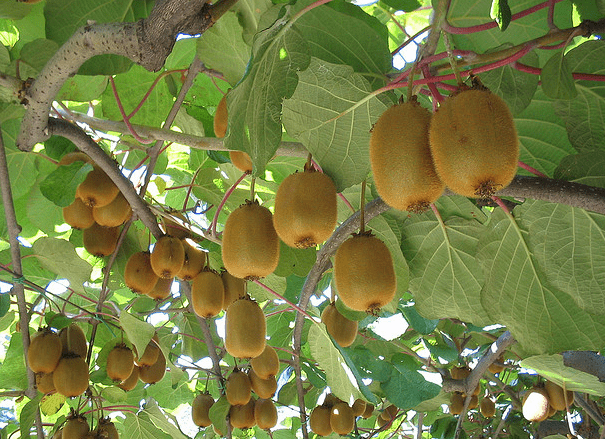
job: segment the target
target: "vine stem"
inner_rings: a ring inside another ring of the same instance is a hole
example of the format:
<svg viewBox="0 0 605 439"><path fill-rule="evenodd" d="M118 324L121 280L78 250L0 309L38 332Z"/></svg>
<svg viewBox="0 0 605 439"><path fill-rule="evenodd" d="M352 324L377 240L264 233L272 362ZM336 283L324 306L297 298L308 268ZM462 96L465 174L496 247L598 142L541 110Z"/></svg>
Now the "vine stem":
<svg viewBox="0 0 605 439"><path fill-rule="evenodd" d="M443 38L449 62L456 79L457 84L459 87L463 85L462 77L461 77L455 57L453 54L450 40L448 34L444 31L442 31Z"/></svg>
<svg viewBox="0 0 605 439"><path fill-rule="evenodd" d="M290 307L299 312L309 319L313 322L315 322L314 318L303 309L298 306L287 299L269 287L258 280L253 280L253 284L254 283L261 287L280 300L285 301Z"/></svg>
<svg viewBox="0 0 605 439"><path fill-rule="evenodd" d="M549 178L549 177L538 170L532 167L521 161L519 161L518 164L519 167L528 171L537 176L544 178Z"/></svg>
<svg viewBox="0 0 605 439"><path fill-rule="evenodd" d="M217 224L219 215L221 212L227 200L237 187L243 180L248 174L244 172L238 179L228 190L223 197L217 209L212 221L210 229L213 236L217 237L216 228Z"/></svg>
<svg viewBox="0 0 605 439"><path fill-rule="evenodd" d="M360 234L363 234L365 231L365 196L366 184L366 180L364 179L361 186L360 205Z"/></svg>

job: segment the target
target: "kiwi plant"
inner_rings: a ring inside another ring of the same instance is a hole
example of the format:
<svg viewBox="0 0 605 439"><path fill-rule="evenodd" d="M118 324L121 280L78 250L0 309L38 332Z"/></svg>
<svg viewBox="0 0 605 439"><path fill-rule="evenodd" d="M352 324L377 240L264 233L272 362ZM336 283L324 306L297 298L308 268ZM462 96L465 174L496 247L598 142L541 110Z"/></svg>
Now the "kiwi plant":
<svg viewBox="0 0 605 439"><path fill-rule="evenodd" d="M166 235L158 239L151 254L150 259L151 266L156 275L161 278L174 278L182 268L185 260L185 252L183 244L180 239Z"/></svg>
<svg viewBox="0 0 605 439"><path fill-rule="evenodd" d="M93 215L93 208L83 203L80 198L76 197L70 205L62 208L62 214L65 222L75 229L85 229L91 227L95 222Z"/></svg>
<svg viewBox="0 0 605 439"><path fill-rule="evenodd" d="M254 413L255 421L259 428L266 430L273 428L277 424L278 416L277 410L274 403L271 399L264 399L260 398L255 401L254 409Z"/></svg>
<svg viewBox="0 0 605 439"><path fill-rule="evenodd" d="M266 344L265 348L259 356L250 359L250 364L252 369L259 378L265 380L276 376L279 371L279 359L277 353L273 347L268 344Z"/></svg>
<svg viewBox="0 0 605 439"><path fill-rule="evenodd" d="M134 293L143 294L149 294L155 286L159 278L151 266L151 256L149 252L145 251L141 251L132 254L128 260L124 272L124 280L126 284Z"/></svg>
<svg viewBox="0 0 605 439"><path fill-rule="evenodd" d="M321 315L321 320L326 326L327 331L341 347L347 347L353 344L357 336L358 329L358 325L357 321L350 320L340 313L337 308L335 302L332 302L325 307Z"/></svg>
<svg viewBox="0 0 605 439"><path fill-rule="evenodd" d="M249 377L245 372L235 369L231 373L227 378L225 386L225 395L228 402L232 405L242 405L247 404L251 397L252 386Z"/></svg>
<svg viewBox="0 0 605 439"><path fill-rule="evenodd" d="M35 333L31 340L27 355L28 365L34 373L50 373L55 370L61 358L62 352L62 346L60 337L48 328L44 328Z"/></svg>
<svg viewBox="0 0 605 439"><path fill-rule="evenodd" d="M110 204L115 199L119 192L119 190L115 184L107 174L101 168L95 168L88 173L84 181L77 186L76 195L87 205L91 207L102 207Z"/></svg>
<svg viewBox="0 0 605 439"><path fill-rule="evenodd" d="M216 316L223 309L224 293L224 285L221 276L216 271L206 268L195 277L192 283L191 294L191 304L194 311L199 317L210 318Z"/></svg>
<svg viewBox="0 0 605 439"><path fill-rule="evenodd" d="M228 353L234 357L239 358L253 358L262 354L265 348L266 342L266 322L264 313L257 303L247 296L246 298L239 299L229 306L225 315L225 347Z"/></svg>
<svg viewBox="0 0 605 439"><path fill-rule="evenodd" d="M53 383L57 392L67 397L73 397L81 395L88 387L89 383L89 369L85 359L79 356L73 356L72 353L62 357L53 373Z"/></svg>
<svg viewBox="0 0 605 439"><path fill-rule="evenodd" d="M107 360L106 371L109 378L115 381L124 381L131 375L134 365L134 355L131 349L122 343L123 344L116 345L109 353Z"/></svg>
<svg viewBox="0 0 605 439"><path fill-rule="evenodd" d="M209 417L209 409L213 406L215 402L213 398L210 394L206 393L202 393L195 397L192 403L192 407L191 411L194 424L200 427L209 427L212 423Z"/></svg>

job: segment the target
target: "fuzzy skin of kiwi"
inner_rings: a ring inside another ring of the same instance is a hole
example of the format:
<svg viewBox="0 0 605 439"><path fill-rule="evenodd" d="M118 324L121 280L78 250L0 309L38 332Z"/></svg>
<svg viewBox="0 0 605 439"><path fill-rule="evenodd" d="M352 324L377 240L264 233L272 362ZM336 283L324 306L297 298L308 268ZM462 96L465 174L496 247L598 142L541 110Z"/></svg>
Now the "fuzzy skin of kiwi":
<svg viewBox="0 0 605 439"><path fill-rule="evenodd" d="M243 172L247 174L251 174L253 170L253 166L251 158L247 152L241 151L229 151L229 156L232 163L236 168Z"/></svg>
<svg viewBox="0 0 605 439"><path fill-rule="evenodd" d="M225 395L228 402L232 405L242 405L247 404L251 397L251 391L252 389L249 377L246 373L238 370L234 370L227 379L225 387Z"/></svg>
<svg viewBox="0 0 605 439"><path fill-rule="evenodd" d="M290 247L303 248L313 247L324 242L334 231L337 220L337 197L336 188L332 180L324 173L306 170L288 176L280 185L276 193L273 220L274 227L280 239Z"/></svg>
<svg viewBox="0 0 605 439"><path fill-rule="evenodd" d="M334 432L340 435L347 435L353 430L355 422L355 417L351 408L346 403L342 402L334 405L331 410L330 419L330 426Z"/></svg>
<svg viewBox="0 0 605 439"><path fill-rule="evenodd" d="M95 428L96 437L104 439L119 439L119 434L115 425L111 422L109 418L103 418L98 421L100 422L96 430Z"/></svg>
<svg viewBox="0 0 605 439"><path fill-rule="evenodd" d="M265 430L273 428L277 423L278 416L276 407L271 399L265 399L259 398L255 403L254 410L255 420L258 427Z"/></svg>
<svg viewBox="0 0 605 439"><path fill-rule="evenodd" d="M238 278L232 275L228 271L224 270L221 273L221 277L223 281L225 296L224 295L223 309L225 310L233 303L237 300L246 296L247 293L246 282L244 279Z"/></svg>
<svg viewBox="0 0 605 439"><path fill-rule="evenodd" d="M460 92L445 100L436 113L432 116L429 133L430 144L436 171L443 182L455 193L468 197L489 197L496 191L509 185L516 173L519 156L519 141L511 113L505 102L498 96L486 90L476 90L472 89Z"/></svg>
<svg viewBox="0 0 605 439"><path fill-rule="evenodd" d="M480 412L483 416L487 418L491 418L495 416L496 408L494 400L488 397L484 397L481 401L480 406Z"/></svg>
<svg viewBox="0 0 605 439"><path fill-rule="evenodd" d="M251 397L247 404L243 405L239 405L231 406L229 412L230 421L233 427L243 429L252 428L256 423L254 413L255 399Z"/></svg>
<svg viewBox="0 0 605 439"><path fill-rule="evenodd" d="M132 254L128 260L124 272L124 280L126 284L134 293L147 295L153 290L159 278L155 273L151 265L151 257L150 252L142 251Z"/></svg>
<svg viewBox="0 0 605 439"><path fill-rule="evenodd" d="M117 345L108 353L106 369L108 377L115 381L119 381L121 382L125 380L131 375L134 364L134 355L131 349L122 343L121 345Z"/></svg>
<svg viewBox="0 0 605 439"><path fill-rule="evenodd" d="M154 384L160 381L164 377L166 370L166 359L163 353L160 350L158 357L156 361L153 365L149 366L141 366L139 369L139 379L145 383L150 384Z"/></svg>
<svg viewBox="0 0 605 439"><path fill-rule="evenodd" d="M104 206L92 208L92 215L95 222L104 227L117 227L123 224L132 217L132 210L130 205L121 192L119 192L112 202Z"/></svg>
<svg viewBox="0 0 605 439"><path fill-rule="evenodd" d="M129 391L134 389L138 383L139 379L139 366L135 365L129 377L125 380L118 384L118 387L125 391Z"/></svg>
<svg viewBox="0 0 605 439"><path fill-rule="evenodd" d="M381 412L380 417L384 419L385 420L390 421L396 417L399 410L397 406L391 404L391 405L388 406Z"/></svg>
<svg viewBox="0 0 605 439"><path fill-rule="evenodd" d="M366 406L364 412L361 416L363 417L361 418L367 419L371 417L375 409L375 406L372 404L366 403Z"/></svg>
<svg viewBox="0 0 605 439"><path fill-rule="evenodd" d="M185 253L183 245L180 239L166 235L158 239L151 254L150 260L153 271L161 278L172 278L176 276L182 268L185 260Z"/></svg>
<svg viewBox="0 0 605 439"><path fill-rule="evenodd" d="M251 359L250 364L256 375L260 378L265 380L276 376L279 372L280 362L277 353L273 347L267 344L260 356Z"/></svg>
<svg viewBox="0 0 605 439"><path fill-rule="evenodd" d="M159 278L154 286L150 292L145 295L151 298L159 301L163 300L167 298L171 295L171 288L175 278Z"/></svg>
<svg viewBox="0 0 605 439"><path fill-rule="evenodd" d="M74 323L62 329L59 333L62 345L62 355L66 355L70 353L86 358L88 349L86 336L78 324Z"/></svg>
<svg viewBox="0 0 605 439"><path fill-rule="evenodd" d="M459 392L455 392L451 394L450 399L449 409L451 414L454 415L458 415L461 413L464 406L464 399L461 393Z"/></svg>
<svg viewBox="0 0 605 439"><path fill-rule="evenodd" d="M327 436L333 432L332 428L330 424L331 408L324 406L316 406L312 411L310 415L309 422L311 430L315 433L320 436Z"/></svg>
<svg viewBox="0 0 605 439"><path fill-rule="evenodd" d="M90 227L95 223L92 212L93 208L83 203L80 198L76 197L70 205L62 208L63 220L73 228L78 229L85 229Z"/></svg>
<svg viewBox="0 0 605 439"><path fill-rule="evenodd" d="M549 381L545 381L544 387L548 395L550 404L555 410L560 411L566 410L566 408L573 403L574 399L574 395L572 391L568 391L566 396L562 387L553 382ZM567 406L565 399L567 397Z"/></svg>
<svg viewBox="0 0 605 439"><path fill-rule="evenodd" d="M177 274L177 277L184 280L192 280L201 272L206 263L207 258L205 252L192 245L186 240L181 240L185 253L185 257L183 265L181 269Z"/></svg>
<svg viewBox="0 0 605 439"><path fill-rule="evenodd" d="M100 207L105 206L111 203L119 193L119 190L115 184L107 174L101 168L95 168L89 172L84 180L77 188L76 195L87 205L91 207Z"/></svg>
<svg viewBox="0 0 605 439"><path fill-rule="evenodd" d="M160 355L161 351L158 345L159 340L157 334L154 334L151 341L147 345L143 353L139 358L135 346L134 350L135 356L134 363L139 366L150 366L154 364L157 360L159 355Z"/></svg>
<svg viewBox="0 0 605 439"><path fill-rule="evenodd" d="M224 293L224 286L221 276L213 270L205 269L193 279L191 291L192 306L195 313L200 317L209 318L216 316L223 309Z"/></svg>
<svg viewBox="0 0 605 439"><path fill-rule="evenodd" d="M503 365L505 360L503 355L499 355L501 356L493 363L488 366L488 370L492 373L494 374L499 373L503 371L505 367Z"/></svg>
<svg viewBox="0 0 605 439"><path fill-rule="evenodd" d="M48 394L55 391L53 379L53 372L47 373L40 372L35 374L36 387L40 392L44 394Z"/></svg>
<svg viewBox="0 0 605 439"><path fill-rule="evenodd" d="M90 429L88 424L84 417L79 416L68 418L68 419L63 428L62 438L66 439L70 438L74 439L77 438L81 438L88 433Z"/></svg>
<svg viewBox="0 0 605 439"><path fill-rule="evenodd" d="M195 425L199 427L207 427L212 424L212 422L209 417L209 410L215 402L211 395L205 393L197 395L194 399L192 403L192 419Z"/></svg>
<svg viewBox="0 0 605 439"><path fill-rule="evenodd" d="M256 202L247 202L231 212L226 221L223 234L222 251L222 257L225 268L235 277L251 280L262 278L272 273L279 263L279 239L273 225L272 214L266 207L261 206Z"/></svg>
<svg viewBox="0 0 605 439"><path fill-rule="evenodd" d="M550 405L547 391L542 387L535 387L527 391L523 399L522 414L529 421L536 422L540 422L548 418L549 410L549 405Z"/></svg>
<svg viewBox="0 0 605 439"><path fill-rule="evenodd" d="M266 343L266 321L265 316L259 305L254 301L248 298L243 298L230 305L226 312L225 319L225 347L228 353L234 357L239 358L252 358L257 357L264 351Z"/></svg>
<svg viewBox="0 0 605 439"><path fill-rule="evenodd" d="M354 343L358 330L358 322L350 320L341 314L336 307L334 301L325 307L321 315L321 320L326 326L328 332L340 346L347 347Z"/></svg>
<svg viewBox="0 0 605 439"><path fill-rule="evenodd" d="M366 407L366 403L364 400L357 398L359 399L356 399L351 407L353 411L354 416L361 416L365 411Z"/></svg>
<svg viewBox="0 0 605 439"><path fill-rule="evenodd" d="M226 101L226 93L221 99L217 105L213 120L213 127L216 138L221 138L225 137L228 125L228 113Z"/></svg>
<svg viewBox="0 0 605 439"><path fill-rule="evenodd" d="M397 283L391 255L386 245L375 236L364 234L354 236L345 241L337 250L334 260L334 276L337 292L344 304L353 310L374 313L393 299L397 289Z"/></svg>
<svg viewBox="0 0 605 439"><path fill-rule="evenodd" d="M36 332L32 337L27 354L27 358L29 366L34 373L50 373L55 370L60 360L62 352L62 346L60 337L49 329L43 329Z"/></svg>
<svg viewBox="0 0 605 439"><path fill-rule="evenodd" d="M88 388L89 382L89 369L85 359L79 356L63 356L53 373L53 382L57 392L67 397L74 397L82 394Z"/></svg>
<svg viewBox="0 0 605 439"><path fill-rule="evenodd" d="M425 210L442 195L445 185L438 176L433 163L429 142L429 127L432 113L419 105L415 99L410 101L392 106L383 113L373 127L370 139L370 163L377 192L388 205L399 210L418 213Z"/></svg>
<svg viewBox="0 0 605 439"><path fill-rule="evenodd" d="M94 223L91 227L84 229L82 235L84 247L91 255L99 257L109 256L115 251L120 231L118 227L104 227Z"/></svg>
<svg viewBox="0 0 605 439"><path fill-rule="evenodd" d="M275 376L271 377L267 379L261 379L254 371L254 369L249 369L248 374L253 391L261 398L265 399L273 397L277 389L277 382Z"/></svg>

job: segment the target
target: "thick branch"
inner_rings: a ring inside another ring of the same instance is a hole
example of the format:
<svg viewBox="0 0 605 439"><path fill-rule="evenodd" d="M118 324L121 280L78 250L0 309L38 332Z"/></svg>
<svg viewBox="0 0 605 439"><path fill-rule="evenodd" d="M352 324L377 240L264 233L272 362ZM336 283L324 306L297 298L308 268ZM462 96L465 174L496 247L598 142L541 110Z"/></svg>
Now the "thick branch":
<svg viewBox="0 0 605 439"><path fill-rule="evenodd" d="M571 367L589 374L596 376L601 382L605 382L605 357L591 351L568 351L563 353L563 361L565 366Z"/></svg>

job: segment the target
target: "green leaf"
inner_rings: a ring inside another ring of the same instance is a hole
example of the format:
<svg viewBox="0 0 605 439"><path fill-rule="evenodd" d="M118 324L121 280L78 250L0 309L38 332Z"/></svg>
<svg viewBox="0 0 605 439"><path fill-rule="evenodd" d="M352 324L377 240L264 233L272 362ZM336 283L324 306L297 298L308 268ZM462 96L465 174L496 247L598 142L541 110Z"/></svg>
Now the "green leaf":
<svg viewBox="0 0 605 439"><path fill-rule="evenodd" d="M59 47L56 42L45 39L38 39L23 46L20 53L20 60L32 67L39 72L46 63L52 57Z"/></svg>
<svg viewBox="0 0 605 439"><path fill-rule="evenodd" d="M306 276L316 260L316 248L314 247L303 249L296 249L288 246L280 240L279 262L274 274L278 276L286 277L293 275L304 277Z"/></svg>
<svg viewBox="0 0 605 439"><path fill-rule="evenodd" d="M507 0L492 0L492 5L490 13L490 17L496 21L501 31L505 31L508 27L511 21L512 15L510 7Z"/></svg>
<svg viewBox="0 0 605 439"><path fill-rule="evenodd" d="M541 73L540 78L542 82L542 89L547 96L553 99L557 99L570 100L575 98L578 94L572 74L572 71L563 51L560 51L552 56L544 66Z"/></svg>
<svg viewBox="0 0 605 439"><path fill-rule="evenodd" d="M371 378L373 381L384 382L388 381L391 375L392 367L390 363L384 359L378 358L376 354L363 346L356 346L355 348L347 349L347 353L358 369L363 378Z"/></svg>
<svg viewBox="0 0 605 439"><path fill-rule="evenodd" d="M605 151L589 151L567 156L562 159L554 174L554 178L557 179L572 181L590 186L605 188Z"/></svg>
<svg viewBox="0 0 605 439"><path fill-rule="evenodd" d="M225 396L221 396L212 406L209 411L209 417L213 425L222 436L226 436L227 426L226 422L226 418L229 412L230 405Z"/></svg>
<svg viewBox="0 0 605 439"><path fill-rule="evenodd" d="M228 132L224 142L225 147L232 150L243 150L251 156L254 166L254 175L261 175L267 163L275 154L282 136L281 112L283 100L291 97L298 84L297 72L307 68L310 59L306 42L297 29L283 17L269 28L260 32L255 36L252 51L252 58L248 66L247 72L242 80L227 96L227 105L230 118Z"/></svg>
<svg viewBox="0 0 605 439"><path fill-rule="evenodd" d="M12 182L20 182L12 185L12 196L16 199L28 193L33 184L38 173L36 169L35 159L35 155L17 150L13 145L17 134L17 129L21 122L12 120L2 124L2 133L4 137L6 154L10 178Z"/></svg>
<svg viewBox="0 0 605 439"><path fill-rule="evenodd" d="M40 404L40 411L46 416L53 416L62 408L68 398L58 393L43 395Z"/></svg>
<svg viewBox="0 0 605 439"><path fill-rule="evenodd" d="M116 386L110 386L102 389L101 396L106 400L111 403L117 403L126 401L127 397L126 392L122 389Z"/></svg>
<svg viewBox="0 0 605 439"><path fill-rule="evenodd" d="M252 45L254 36L260 31L267 28L272 22L265 26L259 23L265 16L267 12L274 8L279 8L274 6L272 0L242 0L244 1L239 1L233 6L232 10L237 14L238 20L243 30L238 32L243 35L243 39L248 45Z"/></svg>
<svg viewBox="0 0 605 439"><path fill-rule="evenodd" d="M138 319L131 314L125 311L121 311L119 320L120 325L126 334L128 338L135 346L138 352L143 353L145 350L149 342L155 333L155 329L154 326L147 322Z"/></svg>
<svg viewBox="0 0 605 439"><path fill-rule="evenodd" d="M69 280L71 288L78 292L85 293L83 284L89 280L92 272L92 266L87 262L79 257L72 243L62 239L46 237L41 237L34 242L33 247L34 254L43 267L55 273L60 278L65 278Z"/></svg>
<svg viewBox="0 0 605 439"><path fill-rule="evenodd" d="M381 388L384 392L389 402L404 410L411 409L424 401L429 400L437 396L440 392L441 386L426 380L424 376L418 372L419 364L410 357L403 354L396 354L392 360L393 369L389 380L381 384Z"/></svg>
<svg viewBox="0 0 605 439"><path fill-rule="evenodd" d="M14 2L9 0L5 0L0 3L0 18L2 19L19 20L23 18L31 12L33 5L19 2Z"/></svg>
<svg viewBox="0 0 605 439"><path fill-rule="evenodd" d="M152 399L146 403L144 411L149 415L149 417L155 426L159 428L174 439L174 438L181 439L185 439L188 437L183 434L179 428L173 424L168 420L166 416L160 409L155 401Z"/></svg>
<svg viewBox="0 0 605 439"><path fill-rule="evenodd" d="M135 414L128 412L125 413L126 418L121 425L123 426L123 433L122 437L126 437L130 439L168 439L172 436L166 434L152 423L148 413L142 411Z"/></svg>
<svg viewBox="0 0 605 439"><path fill-rule="evenodd" d="M77 187L85 179L87 175L92 169L92 165L81 162L75 162L69 165L59 166L44 179L40 184L40 190L45 197L60 207L65 207L70 205L74 200Z"/></svg>
<svg viewBox="0 0 605 439"><path fill-rule="evenodd" d="M424 335L430 334L437 326L440 320L436 319L432 320L422 317L417 311L415 306L411 304L401 305L400 304L399 308L407 321L413 329Z"/></svg>
<svg viewBox="0 0 605 439"><path fill-rule="evenodd" d="M0 293L0 318L4 317L8 312L10 308L10 295L7 293Z"/></svg>
<svg viewBox="0 0 605 439"><path fill-rule="evenodd" d="M362 181L370 171L368 146L371 126L386 109L388 105L383 97L367 97L372 90L368 81L361 75L353 72L352 67L327 63L313 57L308 69L299 73L299 84L291 99L284 102L283 120L288 133L302 142L322 168L333 180L339 192L346 188Z"/></svg>
<svg viewBox="0 0 605 439"><path fill-rule="evenodd" d="M97 76L91 76L75 75L67 80L63 85L56 98L58 100L65 100L81 102L88 102L98 98L108 86L108 77L99 75ZM45 142L45 149L47 146Z"/></svg>
<svg viewBox="0 0 605 439"><path fill-rule="evenodd" d="M30 431L34 423L39 407L40 401L42 397L42 394L38 393L37 397L27 402L21 410L19 417L20 430L21 438L30 437Z"/></svg>
<svg viewBox="0 0 605 439"><path fill-rule="evenodd" d="M383 3L392 8L396 10L400 10L405 12L409 12L413 11L417 9L421 6L421 3L416 0L382 0Z"/></svg>
<svg viewBox="0 0 605 439"><path fill-rule="evenodd" d="M11 336L4 360L1 366L2 372L0 375L0 388L10 390L24 390L28 389L27 371L25 363L25 358L23 350L23 343L21 333L15 331Z"/></svg>

